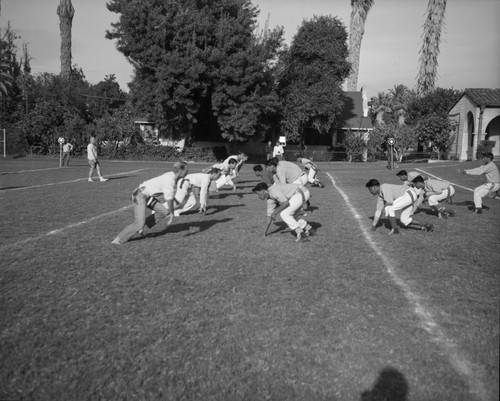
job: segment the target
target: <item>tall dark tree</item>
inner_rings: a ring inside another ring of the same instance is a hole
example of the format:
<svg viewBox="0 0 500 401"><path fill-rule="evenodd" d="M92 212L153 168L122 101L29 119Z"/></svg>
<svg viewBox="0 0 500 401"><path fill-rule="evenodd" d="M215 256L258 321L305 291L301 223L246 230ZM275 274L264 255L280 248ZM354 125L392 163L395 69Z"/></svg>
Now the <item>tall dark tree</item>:
<svg viewBox="0 0 500 401"><path fill-rule="evenodd" d="M75 12L71 0L60 0L60 4L57 8L57 13L59 17L60 21L61 50L60 58L61 60L61 76L64 78L69 79L71 74L72 60L72 54L71 50L72 46L72 22Z"/></svg>
<svg viewBox="0 0 500 401"><path fill-rule="evenodd" d="M0 39L0 124L3 125L13 123L19 118L20 111L20 104L22 99L21 91L19 85L19 79L21 72L21 67L17 57L17 49L16 40L19 38L11 28L10 23L8 23L7 28L2 31Z"/></svg>
<svg viewBox="0 0 500 401"><path fill-rule="evenodd" d="M279 86L279 92L283 102L283 116L282 127L288 139L301 142L304 138L304 133L307 128L311 128L322 134L328 133L333 126L343 107L343 92L341 87L349 72L347 41L347 32L345 26L336 18L328 16L316 16L308 21L304 21L293 39L290 49L285 55L283 61L283 69Z"/></svg>
<svg viewBox="0 0 500 401"><path fill-rule="evenodd" d="M108 39L117 39L117 47L135 66L135 77L130 86L130 95L138 112L155 120L159 125L160 130L173 137L189 139L199 126L218 131L229 140L242 140L252 137L263 129L267 116L279 106L273 91L272 60L282 42L282 30L274 30L258 40L254 33L258 11L249 0L179 0L175 1L153 0L146 2L113 0L108 3L108 9L120 15L119 20L107 34Z"/></svg>

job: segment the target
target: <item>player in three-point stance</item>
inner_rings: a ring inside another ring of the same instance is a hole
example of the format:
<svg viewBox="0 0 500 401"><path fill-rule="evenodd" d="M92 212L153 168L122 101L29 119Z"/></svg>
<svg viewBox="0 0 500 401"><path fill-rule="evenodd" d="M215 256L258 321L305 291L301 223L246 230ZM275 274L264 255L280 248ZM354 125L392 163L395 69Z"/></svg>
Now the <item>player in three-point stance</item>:
<svg viewBox="0 0 500 401"><path fill-rule="evenodd" d="M261 182L265 183L269 186L273 184L274 183L274 179L273 174L266 169L262 169L264 168L259 164L260 165L256 165L253 167L254 173L255 175L260 178Z"/></svg>
<svg viewBox="0 0 500 401"><path fill-rule="evenodd" d="M309 198L310 194L307 188L298 184L288 184L276 183L268 187L267 183L261 182L254 187L252 191L257 194L260 199L267 201L267 217L266 228L264 234L266 236L271 223L275 221L278 213L291 230L294 230L296 234L296 241L300 241L307 237L315 234L315 230L303 218L297 219L299 213Z"/></svg>
<svg viewBox="0 0 500 401"><path fill-rule="evenodd" d="M425 196L431 209L437 214L438 218L444 218L453 217L456 213L452 210L447 208L440 203L442 201L448 201L449 203L455 193L454 187L448 182L440 180L434 179L426 179L425 182L424 193L425 191Z"/></svg>
<svg viewBox="0 0 500 401"><path fill-rule="evenodd" d="M220 163L215 164L211 167L219 169L221 172L220 178L215 181L215 190L218 190L224 186L228 185L232 187L233 191L236 191L237 188L233 181L239 174L239 172L244 163L248 158L244 153L239 153L238 155L234 155L230 156ZM201 171L205 173L209 171L210 167Z"/></svg>
<svg viewBox="0 0 500 401"><path fill-rule="evenodd" d="M498 168L493 161L494 156L490 151L482 154L481 160L483 164L479 167L472 169L459 169L459 172L465 175L485 175L486 183L479 186L474 189L474 196L473 196L475 208L473 213L482 214L482 198L487 196L490 197L495 197L497 192L500 188L500 176Z"/></svg>
<svg viewBox="0 0 500 401"><path fill-rule="evenodd" d="M206 173L195 173L186 175L185 177L179 180L174 202L175 206L174 215L177 216L194 208L197 202L198 197L200 206L198 210L200 214L205 214L207 209L209 194L209 189L211 182L216 181L221 176L221 171L216 168L212 168ZM168 207L168 203L164 203L164 206Z"/></svg>
<svg viewBox="0 0 500 401"><path fill-rule="evenodd" d="M391 226L391 230L388 234L399 234L399 230L396 219L396 212L400 212L400 220L403 225L407 227L419 229L423 231L433 231L433 225L429 224L422 224L417 222L412 218L415 211L415 206L419 196L424 187L424 182L423 178L419 176L414 179L411 186L404 185L380 184L378 180L372 179L365 185L371 194L377 197L377 206L371 230L375 231L379 220L383 212L388 216Z"/></svg>
<svg viewBox="0 0 500 401"><path fill-rule="evenodd" d="M132 198L134 209L134 222L121 231L112 243L116 245L121 245L129 240L146 226L150 228L166 217L170 217L170 224L174 214L169 212L174 209L174 199L177 187L178 180L185 177L188 171L186 162L175 162L172 171L146 181L139 185L132 193ZM168 209L157 199L162 195L168 205ZM156 212L146 218L146 214L148 208Z"/></svg>
<svg viewBox="0 0 500 401"><path fill-rule="evenodd" d="M301 155L301 153L297 153L297 162L301 164L307 174L308 181L313 187L317 187L324 188L324 186L321 182L317 177L319 169L311 160L306 158Z"/></svg>

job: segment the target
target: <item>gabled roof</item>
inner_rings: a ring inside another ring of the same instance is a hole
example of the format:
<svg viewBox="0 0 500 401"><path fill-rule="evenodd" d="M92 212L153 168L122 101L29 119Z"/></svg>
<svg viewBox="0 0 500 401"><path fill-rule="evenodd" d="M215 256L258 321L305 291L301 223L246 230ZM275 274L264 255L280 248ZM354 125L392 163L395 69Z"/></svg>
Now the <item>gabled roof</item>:
<svg viewBox="0 0 500 401"><path fill-rule="evenodd" d="M344 129L363 130L373 129L373 125L370 117L363 117L363 105L362 92L344 92L344 107L340 118Z"/></svg>
<svg viewBox="0 0 500 401"><path fill-rule="evenodd" d="M500 107L500 89L475 88L469 88L465 89L464 96L467 96L470 100L473 103L477 106L496 107Z"/></svg>

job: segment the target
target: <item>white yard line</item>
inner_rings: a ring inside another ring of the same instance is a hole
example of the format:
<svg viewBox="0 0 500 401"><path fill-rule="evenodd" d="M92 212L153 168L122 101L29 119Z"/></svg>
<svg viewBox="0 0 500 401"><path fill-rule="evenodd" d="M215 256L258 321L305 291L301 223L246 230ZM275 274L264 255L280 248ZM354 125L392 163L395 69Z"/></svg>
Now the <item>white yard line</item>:
<svg viewBox="0 0 500 401"><path fill-rule="evenodd" d="M73 228L81 226L103 218L112 215L120 213L128 209L132 208L133 205L129 205L113 211L109 212L96 216L90 218L79 222L68 225L59 229L53 230L42 234L27 238L23 240L15 242L11 244L4 245L0 247L0 251L5 251L11 248L22 246L30 242L55 235L61 234L67 230Z"/></svg>
<svg viewBox="0 0 500 401"><path fill-rule="evenodd" d="M35 188L65 184L77 182L82 181L88 181L88 177L67 181L63 181L59 182L36 185L24 187L13 188L9 189L9 188L0 191L0 193L5 193L9 191L14 191L31 189ZM145 170L147 170L147 168L143 169L136 170L120 173L110 175L106 175L106 177L111 177L128 174L139 172ZM100 181L96 181L97 184Z"/></svg>
<svg viewBox="0 0 500 401"><path fill-rule="evenodd" d="M365 241L374 251L381 260L394 283L400 288L413 309L425 331L429 334L431 338L446 354L453 368L465 379L469 386L471 393L475 395L477 400L487 401L489 398L481 379L481 374L473 369L474 365L463 356L455 343L447 337L444 332L435 321L431 312L421 303L419 295L413 292L411 288L404 280L399 277L396 267L372 238L371 232L363 221L363 218L355 209L346 193L337 185L335 180L330 173L326 173L336 190L340 193L351 212L358 223Z"/></svg>

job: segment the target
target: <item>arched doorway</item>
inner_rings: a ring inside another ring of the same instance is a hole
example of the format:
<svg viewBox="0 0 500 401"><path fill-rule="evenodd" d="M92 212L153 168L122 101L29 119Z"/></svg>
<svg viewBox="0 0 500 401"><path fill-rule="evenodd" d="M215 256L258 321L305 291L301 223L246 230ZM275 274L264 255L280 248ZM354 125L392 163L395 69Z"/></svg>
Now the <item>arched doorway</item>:
<svg viewBox="0 0 500 401"><path fill-rule="evenodd" d="M495 141L495 145L492 151L493 155L497 157L500 156L500 115L491 120L486 128L485 133L486 131L485 140Z"/></svg>
<svg viewBox="0 0 500 401"><path fill-rule="evenodd" d="M474 144L475 140L474 129L474 117L472 113L473 112L468 112L467 117L467 160L474 160Z"/></svg>

